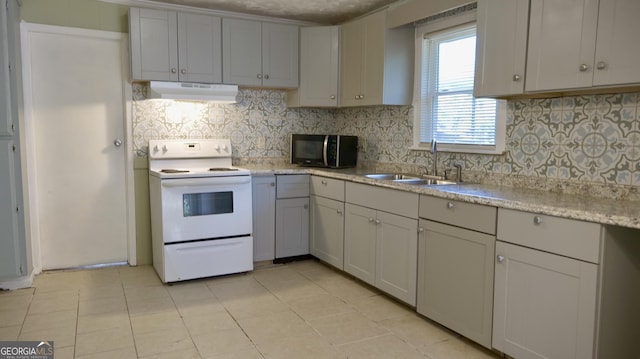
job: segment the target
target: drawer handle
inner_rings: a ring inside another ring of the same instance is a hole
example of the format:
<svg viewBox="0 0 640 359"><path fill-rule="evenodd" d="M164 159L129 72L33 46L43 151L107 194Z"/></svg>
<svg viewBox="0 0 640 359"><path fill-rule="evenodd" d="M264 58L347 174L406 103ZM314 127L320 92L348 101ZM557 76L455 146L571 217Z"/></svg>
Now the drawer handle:
<svg viewBox="0 0 640 359"><path fill-rule="evenodd" d="M501 255L498 255L497 258L497 262L499 263L503 263L505 259L505 257Z"/></svg>
<svg viewBox="0 0 640 359"><path fill-rule="evenodd" d="M539 225L542 224L543 221L541 216L535 216L533 220L533 221L535 225Z"/></svg>
<svg viewBox="0 0 640 359"><path fill-rule="evenodd" d="M447 204L447 208L450 209L451 209L455 206L454 205L452 202L448 202Z"/></svg>

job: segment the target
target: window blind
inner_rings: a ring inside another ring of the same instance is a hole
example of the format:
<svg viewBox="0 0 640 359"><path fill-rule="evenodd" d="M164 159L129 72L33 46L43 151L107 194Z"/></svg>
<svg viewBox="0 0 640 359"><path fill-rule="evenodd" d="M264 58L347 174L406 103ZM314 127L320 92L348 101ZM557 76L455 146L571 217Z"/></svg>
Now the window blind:
<svg viewBox="0 0 640 359"><path fill-rule="evenodd" d="M434 139L440 143L472 145L481 145L494 146L496 142L496 125L497 105L495 99L477 99L473 96L476 32L475 26L466 26L455 30L426 35L423 40L422 71L421 125L420 142L427 143Z"/></svg>

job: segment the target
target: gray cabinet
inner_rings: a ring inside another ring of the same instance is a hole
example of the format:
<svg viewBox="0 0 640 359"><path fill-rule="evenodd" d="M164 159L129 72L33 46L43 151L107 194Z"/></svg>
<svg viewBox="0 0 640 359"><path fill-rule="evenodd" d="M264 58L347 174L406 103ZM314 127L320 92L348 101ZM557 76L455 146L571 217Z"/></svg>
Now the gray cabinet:
<svg viewBox="0 0 640 359"><path fill-rule="evenodd" d="M130 8L129 15L131 58L131 71L133 80L150 80L218 83L222 82L221 21L220 17L161 10Z"/></svg>
<svg viewBox="0 0 640 359"><path fill-rule="evenodd" d="M345 185L344 181L315 176L311 176L310 187L310 232L309 245L310 254L335 267L342 270L344 269L344 214L345 209L344 196L344 191Z"/></svg>
<svg viewBox="0 0 640 359"><path fill-rule="evenodd" d="M254 176L252 180L253 214L254 262L270 260L275 259L275 228L276 206L276 179L273 174L268 176Z"/></svg>
<svg viewBox="0 0 640 359"><path fill-rule="evenodd" d="M340 26L320 26L318 27L301 27L300 32L300 85L298 89L289 93L287 99L288 107L338 107L339 65L339 46Z"/></svg>
<svg viewBox="0 0 640 359"><path fill-rule="evenodd" d="M491 349L493 308L494 263L496 220L497 209L492 207L442 199L422 195L420 201L420 225L418 268L418 292L417 311L429 318L469 338L486 347Z"/></svg>
<svg viewBox="0 0 640 359"><path fill-rule="evenodd" d="M578 0L531 0L528 46L526 90L530 92L584 88L595 86L622 86L640 83L640 68L636 65L640 59L640 49L635 45L640 27L637 16L640 11L640 2L621 0L602 0L598 1Z"/></svg>
<svg viewBox="0 0 640 359"><path fill-rule="evenodd" d="M297 88L299 77L299 28L293 25L270 23L239 19L229 19L225 18L222 22L223 70L223 83L260 87Z"/></svg>
<svg viewBox="0 0 640 359"><path fill-rule="evenodd" d="M343 24L341 31L341 41L340 106L404 105L410 105L412 100L414 51L414 32L412 28L387 29L387 12L384 10L356 20Z"/></svg>
<svg viewBox="0 0 640 359"><path fill-rule="evenodd" d="M344 270L362 280L411 305L416 305L417 245L417 234L418 194L348 182L346 186L344 257Z"/></svg>
<svg viewBox="0 0 640 359"><path fill-rule="evenodd" d="M524 93L529 12L529 0L478 0L476 61L474 91L475 97L496 97L520 94Z"/></svg>
<svg viewBox="0 0 640 359"><path fill-rule="evenodd" d="M29 285L27 277L31 270L27 257L22 189L18 120L20 105L18 98L21 89L19 52L19 6L15 0L10 0L0 7L0 228L2 228L0 235L0 288L6 288L10 289Z"/></svg>
<svg viewBox="0 0 640 359"><path fill-rule="evenodd" d="M275 258L281 258L291 257L309 254L309 175L278 175L276 183L276 209L275 232Z"/></svg>

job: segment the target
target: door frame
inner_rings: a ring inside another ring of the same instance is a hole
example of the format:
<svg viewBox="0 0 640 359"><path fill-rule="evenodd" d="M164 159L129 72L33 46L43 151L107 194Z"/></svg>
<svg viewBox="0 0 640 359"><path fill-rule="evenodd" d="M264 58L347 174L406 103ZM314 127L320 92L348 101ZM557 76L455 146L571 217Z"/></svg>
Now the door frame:
<svg viewBox="0 0 640 359"><path fill-rule="evenodd" d="M121 61L123 74L123 106L125 166L125 183L127 231L127 254L129 265L137 265L134 175L134 159L132 129L132 86L129 80L129 60L128 39L125 33L114 32L29 23L23 21L20 25L22 64L31 64L31 52L30 33L40 33L77 36L119 41L121 49ZM23 168L23 185L25 208L25 235L28 248L30 245L33 274L39 274L42 270L38 205L39 198L36 185L35 150L35 128L32 99L30 95L32 91L32 76L30 66L23 66L23 90L24 116L21 116L21 148Z"/></svg>

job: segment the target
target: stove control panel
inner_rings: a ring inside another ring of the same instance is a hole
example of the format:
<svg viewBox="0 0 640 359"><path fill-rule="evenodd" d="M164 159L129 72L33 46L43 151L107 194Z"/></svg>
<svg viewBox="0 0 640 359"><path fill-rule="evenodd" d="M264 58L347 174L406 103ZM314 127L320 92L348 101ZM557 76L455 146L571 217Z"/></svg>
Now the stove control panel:
<svg viewBox="0 0 640 359"><path fill-rule="evenodd" d="M231 157L231 145L229 139L190 139L186 140L149 140L149 159L155 159L191 158Z"/></svg>

